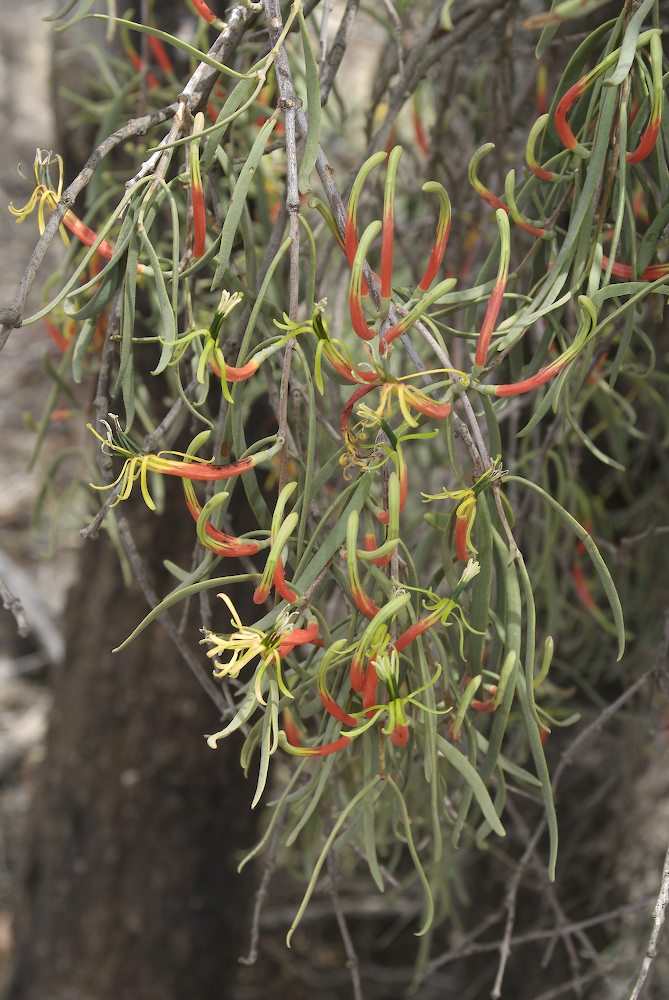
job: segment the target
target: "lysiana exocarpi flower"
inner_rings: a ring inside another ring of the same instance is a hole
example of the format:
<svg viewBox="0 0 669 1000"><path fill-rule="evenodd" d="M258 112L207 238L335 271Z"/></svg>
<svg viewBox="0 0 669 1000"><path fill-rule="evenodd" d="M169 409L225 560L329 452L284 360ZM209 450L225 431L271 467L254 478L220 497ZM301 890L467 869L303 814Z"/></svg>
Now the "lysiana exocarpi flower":
<svg viewBox="0 0 669 1000"><path fill-rule="evenodd" d="M597 311L592 301L586 295L578 295L578 302L581 309L581 323L572 343L553 361L539 369L534 375L517 382L499 385L476 385L477 391L487 394L493 394L499 397L510 397L523 394L534 390L556 376L568 365L573 361L594 335L597 327Z"/></svg>
<svg viewBox="0 0 669 1000"><path fill-rule="evenodd" d="M277 437L275 444L269 448L228 465L216 465L211 462L182 452L166 451L155 453L144 453L121 428L117 415L109 414L115 425L114 431L107 421L102 421L107 433L105 438L88 423L88 428L101 443L107 454L120 456L126 459L118 476L112 483L102 486L90 484L95 490L106 490L121 486L112 506L129 497L135 482L139 479L142 495L149 509L157 510L149 491L147 481L148 471L190 480L215 481L228 479L248 471L260 462L266 461L283 447L283 438Z"/></svg>
<svg viewBox="0 0 669 1000"><path fill-rule="evenodd" d="M352 739L360 735L367 729L374 725L383 715L387 715L387 721L381 731L384 735L388 735L394 746L405 746L409 738L409 720L406 709L409 704L429 714L441 715L450 712L452 708L433 709L416 700L418 696L436 683L441 673L440 666L432 678L418 688L404 695L400 693L401 684L400 677L400 657L396 646L391 646L374 660L369 668L374 671L373 677L385 685L389 698L388 702L383 704L370 704L371 697L366 698L364 710L367 720L353 731L341 734Z"/></svg>
<svg viewBox="0 0 669 1000"><path fill-rule="evenodd" d="M295 323L290 328L283 324L276 324L282 329L289 329L288 333L263 347L242 365L234 366L227 364L219 344L221 329L224 321L243 300L243 294L239 292L230 293L224 289L209 328L196 328L189 331L177 340L173 350L171 364L175 365L179 364L187 349L195 344L199 345L199 354L196 375L199 382L204 382L207 364L221 381L223 394L228 402L234 402L228 388L228 383L236 383L246 381L254 375L265 360L280 350L288 340L304 330Z"/></svg>
<svg viewBox="0 0 669 1000"><path fill-rule="evenodd" d="M325 299L316 304L312 319L304 324L276 324L283 329L292 329L293 335L303 330L310 329L318 339L314 365L314 379L321 395L324 391L322 372L322 357L326 358L334 370L343 378L352 383L367 382L373 383L377 381L376 371L363 368L357 368L348 349L341 341L330 336L327 324L322 314L324 309Z"/></svg>
<svg viewBox="0 0 669 1000"><path fill-rule="evenodd" d="M369 666L367 673L372 682L366 679L362 710L350 713L343 711L328 692L324 680L319 682L319 692L324 705L329 713L351 729L342 732L337 740L318 746L303 746L297 727L292 719L287 721L285 734L280 734L279 742L283 749L294 756L326 756L344 749L354 740L371 728L386 715L387 720L381 731L398 748L408 743L410 722L406 707L410 705L427 713L441 715L453 711L450 707L442 709L434 709L417 700L418 696L434 684L442 673L440 667L431 679L415 690L401 695L400 663L399 654L392 646L379 653ZM376 691L379 681L385 686L389 697L387 702L382 704L376 703Z"/></svg>
<svg viewBox="0 0 669 1000"><path fill-rule="evenodd" d="M199 145L199 133L204 129L204 115L201 111L195 115L193 130L193 140L189 146L187 152L190 180L193 227L193 243L192 247L193 259L198 260L203 254L205 249L206 229L206 212L200 166Z"/></svg>
<svg viewBox="0 0 669 1000"><path fill-rule="evenodd" d="M467 560L467 551L477 553L472 541L472 533L477 511L477 497L493 483L500 480L504 473L501 456L497 456L490 467L478 478L470 488L451 490L444 490L435 494L422 493L425 502L444 499L450 499L460 501L455 512L457 520L456 529L456 548L458 559ZM458 531L459 524L466 526Z"/></svg>
<svg viewBox="0 0 669 1000"><path fill-rule="evenodd" d="M423 605L427 613L405 630L392 644L399 653L429 629L438 624L448 628L450 616L454 615L460 629L461 643L462 648L463 628L474 632L464 617L462 609L458 603L458 599L468 585L480 573L480 565L476 560L470 559L462 573L450 597L439 597L431 592L427 592Z"/></svg>
<svg viewBox="0 0 669 1000"><path fill-rule="evenodd" d="M377 383L373 388L379 388L379 406L375 409L361 405L357 411L366 426L377 424L392 414L392 400L396 399L401 415L410 428L418 427L418 420L412 415L412 409L433 419L444 419L451 413L451 401L438 402L426 392L410 384L408 380L426 375L441 373L452 370L436 369L426 372L419 372L397 377L388 375L379 369Z"/></svg>
<svg viewBox="0 0 669 1000"><path fill-rule="evenodd" d="M285 580L285 572L283 550L290 538L298 523L298 514L294 511L284 518L285 506L298 484L294 481L287 484L280 493L275 506L270 529L270 549L264 571L253 596L254 603L261 604L267 599L270 590L273 585L278 594L289 603L296 603L298 596Z"/></svg>
<svg viewBox="0 0 669 1000"><path fill-rule="evenodd" d="M214 659L214 676L218 678L228 677L237 678L243 667L257 658L261 658L254 679L254 691L257 700L261 705L265 704L262 694L262 677L271 666L275 667L278 686L282 693L289 698L293 697L283 681L281 665L282 659L300 645L306 644L323 645L318 636L318 623L313 619L304 630L295 628L293 623L297 616L295 612L281 614L272 629L264 631L253 626L246 626L242 623L238 613L229 597L221 592L219 597L226 603L231 615L231 623L235 630L225 636L205 630L201 643L210 645L207 656ZM215 748L224 731L206 737L209 746ZM227 662L221 662L216 658L225 653L231 654Z"/></svg>
<svg viewBox="0 0 669 1000"><path fill-rule="evenodd" d="M45 227L45 208L54 211L62 197L63 181L63 161L60 155L53 157L49 151L37 148L34 164L34 170L36 186L27 203L21 208L16 208L10 203L9 210L16 218L17 224L22 222L37 208L39 232L43 234ZM69 243L65 227L88 247L93 246L99 238L97 233L84 224L72 211L68 210L63 217L60 232L65 244ZM111 259L114 253L114 247L106 240L102 238L95 249L104 257ZM52 185L49 168L54 162L58 166L58 181L55 189ZM145 268L138 264L138 272Z"/></svg>

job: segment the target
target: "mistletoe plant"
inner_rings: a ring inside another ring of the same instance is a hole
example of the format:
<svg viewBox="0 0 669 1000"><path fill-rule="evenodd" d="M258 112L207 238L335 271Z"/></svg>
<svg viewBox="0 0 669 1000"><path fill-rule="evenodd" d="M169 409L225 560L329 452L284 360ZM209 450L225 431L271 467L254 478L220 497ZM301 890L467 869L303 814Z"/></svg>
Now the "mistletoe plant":
<svg viewBox="0 0 669 1000"><path fill-rule="evenodd" d="M36 187L12 212L21 223L36 209L41 236L29 279L60 225L72 236L61 272L46 283L43 307L23 317L24 285L4 330L45 320L62 355L53 377L70 394L82 380L96 383L94 413L79 412L99 444L96 523L110 523L138 480L144 502L160 517L164 475L182 479L184 517L193 519L194 564L168 564L175 584L118 649L167 610L196 595L215 597L202 638L191 634L205 685L224 713L206 738L212 752L235 731L243 732L242 766L256 778L254 807L271 791L267 831L241 864L273 844L286 858L293 844L313 863L291 940L331 849L367 870L381 892L399 871L423 936L447 909L450 846L505 837L507 780L544 808L549 837L546 868L553 879L558 861L558 827L544 745L552 729L574 721L568 661L573 635L626 648L621 600L594 538L611 539L605 504L621 486L638 407L653 403L665 385L645 321L669 293L666 233L669 211L667 74L657 0L630 5L580 40L539 114L525 123L526 157L500 178L488 140L470 155L467 187L447 191L448 173L431 153L425 123L434 114L427 81L402 147L391 135L402 101L389 100L345 196L346 171L332 169L325 150L348 121L329 100L337 62L313 51L319 32L318 4L237 3L222 18L203 3L195 3L188 42L140 20L76 11L70 20L99 16L120 29L128 61L108 63L119 89L85 105L108 134L83 172L63 191L61 158L40 148L35 159ZM564 3L524 29L542 28L539 57L562 21L581 17L599 4ZM447 2L429 30L438 42L467 25L470 12ZM226 587L242 579L252 593L258 617L246 621L234 606ZM276 425L264 438L249 423L252 402L267 394ZM256 527L241 533L228 514L234 492L243 493ZM582 455L598 465L602 486L597 497L578 470ZM123 177L104 158L121 145L134 167ZM124 124L141 92L155 110ZM405 53L407 81L421 79L421 60ZM151 68L132 45L147 36ZM403 4L402 17L423 17L420 4ZM474 256L466 219L478 218ZM159 377L161 393L146 390Z"/></svg>

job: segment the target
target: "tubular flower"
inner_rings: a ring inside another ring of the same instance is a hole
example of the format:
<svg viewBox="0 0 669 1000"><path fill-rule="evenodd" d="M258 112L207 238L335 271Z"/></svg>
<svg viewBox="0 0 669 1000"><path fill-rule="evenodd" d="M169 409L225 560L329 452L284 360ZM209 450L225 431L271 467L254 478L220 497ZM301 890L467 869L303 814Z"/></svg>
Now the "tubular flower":
<svg viewBox="0 0 669 1000"><path fill-rule="evenodd" d="M393 326L386 330L382 335L379 342L379 350L382 357L386 354L391 343L410 329L421 317L432 304L452 290L457 283L456 278L447 278L439 283L428 292L421 296L413 307Z"/></svg>
<svg viewBox="0 0 669 1000"><path fill-rule="evenodd" d="M362 614L371 619L379 612L379 608L372 598L363 591L358 570L357 553L357 538L359 522L359 513L355 510L350 513L347 523L346 547L348 580L355 605Z"/></svg>
<svg viewBox="0 0 669 1000"><path fill-rule="evenodd" d="M374 167L385 161L386 153L380 151L371 156L361 167L354 181L349 199L345 224L344 249L349 266L353 267L354 262L358 248L357 227L357 212L360 195L366 178ZM361 293L364 297L368 292L368 287L366 279L361 277Z"/></svg>
<svg viewBox="0 0 669 1000"><path fill-rule="evenodd" d="M551 379L573 361L593 335L597 321L597 315L593 302L586 296L582 295L577 298L582 311L581 324L572 344L551 363L543 367L532 376L518 382L504 385L488 386L479 386L478 390L487 394L493 394L499 397L509 397L519 395L533 390Z"/></svg>
<svg viewBox="0 0 669 1000"><path fill-rule="evenodd" d="M227 558L255 555L266 544L255 541L248 541L224 532L211 524L209 518L214 508L227 499L228 493L220 493L211 498L202 508L199 504L192 481L184 478L183 485L187 509L197 524L197 535L202 545L218 555Z"/></svg>
<svg viewBox="0 0 669 1000"><path fill-rule="evenodd" d="M157 36L148 35L148 45L156 61L165 74L169 77L174 78L174 67L167 51L162 41Z"/></svg>
<svg viewBox="0 0 669 1000"><path fill-rule="evenodd" d="M366 293L366 285L363 285L363 269L367 254L373 241L381 229L381 223L376 221L371 223L365 230L356 251L351 270L349 293L349 308L352 325L357 335L362 339L366 341L373 339L376 335L376 327L368 326L364 315L362 298Z"/></svg>
<svg viewBox="0 0 669 1000"><path fill-rule="evenodd" d="M491 192L478 177L478 167L482 159L495 148L495 143L489 142L481 146L472 156L468 168L469 182L476 192L481 197L496 210L500 209L510 215L519 228L538 238L543 238L550 235L545 229L535 226L521 214L516 204L513 189L515 182L515 172L510 171L506 178L505 189L508 204Z"/></svg>
<svg viewBox="0 0 669 1000"><path fill-rule="evenodd" d="M510 229L507 214L499 208L495 214L500 235L500 258L498 272L496 281L487 304L485 316L478 339L475 356L475 364L480 367L484 366L486 361L491 338L499 313L502 304L507 281L510 257Z"/></svg>
<svg viewBox="0 0 669 1000"><path fill-rule="evenodd" d="M655 281L662 277L669 275L669 263L659 264L651 265L645 269L640 276L640 280L650 282ZM612 269L612 274L616 277L626 280L633 280L634 274L631 265L618 262L614 262ZM606 255L602 255L602 268L606 269L609 263L609 259Z"/></svg>
<svg viewBox="0 0 669 1000"><path fill-rule="evenodd" d="M349 677L352 690L359 692L363 691L365 670L369 661L373 660L387 648L389 640L388 622L396 617L399 613L409 602L411 596L401 589L374 617L367 625L355 648L349 670Z"/></svg>
<svg viewBox="0 0 669 1000"><path fill-rule="evenodd" d="M297 482L289 482L283 489L279 495L272 518L270 533L270 550L262 576L253 596L254 603L261 604L267 599L270 590L273 585L281 597L290 603L297 602L298 596L286 582L282 553L284 548L298 524L299 517L295 510L284 519L285 506L297 486Z"/></svg>
<svg viewBox="0 0 669 1000"><path fill-rule="evenodd" d="M506 212L508 211L507 207L504 202L485 186L478 176L478 168L479 164L487 154L495 148L495 143L489 142L484 144L477 150L473 154L469 162L468 169L468 175L470 184L478 195L496 210L501 209Z"/></svg>
<svg viewBox="0 0 669 1000"><path fill-rule="evenodd" d="M414 136L418 147L424 156L429 155L429 142L422 120L418 106L418 100L416 94L412 102L412 119L414 130Z"/></svg>
<svg viewBox="0 0 669 1000"><path fill-rule="evenodd" d="M418 427L418 422L412 414L411 408L424 415L434 419L444 419L451 413L451 402L438 402L424 391L407 383L409 379L431 374L450 372L456 370L444 369L434 369L428 372L419 372L397 377L390 376L378 369L379 382L371 388L380 388L379 406L375 409L362 405L357 411L366 427L376 424L392 415L392 400L395 396L401 413L408 426L412 428Z"/></svg>
<svg viewBox="0 0 669 1000"><path fill-rule="evenodd" d="M417 287L420 293L427 292L435 278L442 264L450 233L451 221L451 204L448 194L443 186L439 182L429 181L422 185L422 192L437 194L439 201L439 215L437 223L435 239L425 271Z"/></svg>
<svg viewBox="0 0 669 1000"><path fill-rule="evenodd" d="M650 115L645 129L635 150L626 154L627 162L634 164L642 161L647 158L655 147L661 124L663 96L663 85L662 63L663 59L661 39L659 33L654 33L651 38L650 43L651 70L652 76L652 94Z"/></svg>
<svg viewBox="0 0 669 1000"><path fill-rule="evenodd" d="M133 45L127 27L123 26L121 32L122 44L126 55L130 63L135 71L140 74L145 74L146 84L151 89L155 89L159 88L160 84L158 80L152 72L146 70L144 62L142 58Z"/></svg>
<svg viewBox="0 0 669 1000"><path fill-rule="evenodd" d="M300 325L297 331L310 330L314 333L318 340L314 367L314 379L319 390L323 395L322 360L323 354L332 367L341 377L350 382L375 382L377 378L375 372L356 368L350 353L345 345L337 339L331 337L326 323L322 315L325 300L317 304L310 322ZM285 325L276 323L283 329Z"/></svg>
<svg viewBox="0 0 669 1000"><path fill-rule="evenodd" d="M229 382L234 383L246 381L256 373L263 362L280 350L285 343L297 334L306 330L306 326L293 329L277 323L281 329L290 329L287 334L264 347L243 365L233 366L226 364L222 350L219 346L220 333L223 322L243 299L243 293L223 291L209 328L197 328L188 332L178 339L172 355L171 365L177 365L193 342L201 342L196 376L200 382L204 381L207 364L221 381L224 396L228 402L233 402L228 387Z"/></svg>
<svg viewBox="0 0 669 1000"><path fill-rule="evenodd" d="M463 522L466 526L464 544L467 550L476 554L477 551L472 542L472 533L477 511L477 497L493 483L500 480L504 471L502 467L501 456L497 456L490 467L477 479L471 488L454 490L444 490L436 494L422 494L425 502L442 499L452 499L460 502L455 512L458 522Z"/></svg>
<svg viewBox="0 0 669 1000"><path fill-rule="evenodd" d="M326 711L339 721L346 725L353 726L357 725L357 720L341 708L330 692L327 685L327 674L330 669L337 661L342 659L346 651L346 640L338 640L324 653L319 666L317 684L319 696Z"/></svg>
<svg viewBox="0 0 669 1000"><path fill-rule="evenodd" d="M381 253L381 313L383 318L387 317L392 293L392 278L394 247L394 233L395 217L394 202L397 170L403 150L401 146L395 146L389 154L384 194L383 223Z"/></svg>
<svg viewBox="0 0 669 1000"><path fill-rule="evenodd" d="M290 730L285 733L282 731L279 732L279 746L285 751L294 756L303 756L314 757L327 756L337 752L349 746L352 740L349 737L343 736L332 742L319 746L305 746L300 743L297 727L293 726Z"/></svg>
<svg viewBox="0 0 669 1000"><path fill-rule="evenodd" d="M122 456L125 460L121 471L113 482L104 486L89 485L96 490L107 490L120 486L119 493L112 506L130 497L134 483L139 479L142 495L149 509L156 511L155 504L148 490L147 479L148 472L194 480L213 481L228 479L248 471L258 463L266 461L283 447L283 438L278 438L273 446L230 465L221 466L182 452L164 451L155 454L142 452L122 430L117 415L110 414L115 425L114 431L106 420L102 422L108 432L104 438L89 423L87 427L102 444L106 454Z"/></svg>
<svg viewBox="0 0 669 1000"><path fill-rule="evenodd" d="M401 695L400 666L399 653L396 648L391 647L374 659L370 665L369 672L373 675L375 682L379 681L385 685L389 698L386 704L367 704L364 711L369 720L354 731L343 735L354 738L376 723L383 715L387 715L387 720L381 731L385 735L389 736L392 744L398 747L407 745L409 737L409 720L406 709L409 704L431 714L445 714L451 711L450 707L444 710L432 709L416 700L419 695L435 684L441 673L440 666L431 679L409 694Z"/></svg>
<svg viewBox="0 0 669 1000"><path fill-rule="evenodd" d="M40 236L45 230L45 207L51 211L55 210L62 196L63 182L63 163L61 155L57 155L52 160L50 151L38 149L35 156L34 167L36 186L27 203L21 208L16 208L10 203L9 210L16 218L17 223L21 223L37 208ZM78 238L81 242L90 247L94 245L99 238L97 234L82 222L72 211L68 210L63 217L60 232L64 242L69 243L65 228ZM95 250L106 258L111 259L114 253L114 248L107 240L101 239ZM58 183L55 189L51 186L49 168L55 158L58 169ZM144 271L144 265L138 264L138 272Z"/></svg>
<svg viewBox="0 0 669 1000"><path fill-rule="evenodd" d="M196 261L204 255L206 232L206 214L200 167L199 146L199 133L204 129L204 116L202 112L198 112L195 117L193 128L193 139L188 148L188 158L190 181L191 200L193 220L193 257Z"/></svg>
<svg viewBox="0 0 669 1000"><path fill-rule="evenodd" d="M581 157L588 157L591 152L577 140L569 124L567 116L576 101L604 72L617 63L622 49L617 48L600 61L597 65L568 89L557 104L554 122L556 131L565 147ZM651 29L640 34L638 38L638 46L644 46L652 40L653 36L658 34L657 29Z"/></svg>
<svg viewBox="0 0 669 1000"><path fill-rule="evenodd" d="M540 179L548 181L553 181L557 178L555 173L540 166L536 159L535 149L537 140L539 136L543 131L550 117L548 113L543 113L535 122L530 130L526 146L526 163L530 170Z"/></svg>
<svg viewBox="0 0 669 1000"><path fill-rule="evenodd" d="M221 19L217 17L207 4L202 0L192 0L193 5L198 14L209 24L211 24L216 30L221 31L225 29L226 25Z"/></svg>
<svg viewBox="0 0 669 1000"><path fill-rule="evenodd" d="M480 571L480 565L476 560L470 559L462 573L459 580L450 597L441 599L431 592L428 592L427 600L422 603L427 613L402 633L393 643L393 647L400 652L416 639L430 628L438 624L448 628L448 620L454 612L458 617L458 622L461 632L464 625L469 631L473 631L466 621L457 600L464 590Z"/></svg>
<svg viewBox="0 0 669 1000"><path fill-rule="evenodd" d="M304 644L319 644L317 621L310 622L306 629L296 629L293 625L295 614L281 614L272 630L266 632L252 626L243 625L231 600L224 594L218 594L226 604L231 614L231 624L234 628L233 632L224 637L205 629L201 643L211 645L206 655L214 660L214 676L218 678L229 677L236 678L244 666L259 656L260 660L254 679L254 691L257 700L261 705L265 704L262 694L262 678L271 665L275 667L279 688L285 696L292 698L292 694L287 688L282 676L281 660L297 646ZM224 731L206 737L208 745L214 749ZM231 653L230 659L223 663L215 658L224 653Z"/></svg>

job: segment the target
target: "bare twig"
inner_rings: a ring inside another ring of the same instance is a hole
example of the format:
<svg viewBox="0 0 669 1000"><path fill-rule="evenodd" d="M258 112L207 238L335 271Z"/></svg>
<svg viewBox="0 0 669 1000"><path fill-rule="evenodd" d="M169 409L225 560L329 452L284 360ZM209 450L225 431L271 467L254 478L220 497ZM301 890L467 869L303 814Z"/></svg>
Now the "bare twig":
<svg viewBox="0 0 669 1000"><path fill-rule="evenodd" d="M347 0L347 4L330 51L321 68L320 81L320 88L321 104L326 103L336 75L346 50L351 30L360 4L360 0Z"/></svg>
<svg viewBox="0 0 669 1000"><path fill-rule="evenodd" d="M630 1000L639 1000L643 994L651 973L653 964L657 954L657 946L660 934L665 920L667 906L669 902L669 847L665 857L659 892L655 903L653 924L648 945L637 979L630 995Z"/></svg>
<svg viewBox="0 0 669 1000"><path fill-rule="evenodd" d="M21 602L12 592L4 581L0 576L0 595L4 608L10 612L14 617L19 635L24 637L30 634L31 630L25 611Z"/></svg>
<svg viewBox="0 0 669 1000"><path fill-rule="evenodd" d="M364 1000L360 971L359 962L355 948L340 901L336 885L337 867L331 851L327 858L328 872L328 891L347 959L346 964L350 971L353 990L353 1000Z"/></svg>
<svg viewBox="0 0 669 1000"><path fill-rule="evenodd" d="M243 965L251 966L257 961L260 936L260 924L263 910L276 864L276 854L280 838L285 822L285 811L277 820L270 844L266 852L262 876L255 895L253 916L251 926L249 949L247 955L239 957L238 961Z"/></svg>

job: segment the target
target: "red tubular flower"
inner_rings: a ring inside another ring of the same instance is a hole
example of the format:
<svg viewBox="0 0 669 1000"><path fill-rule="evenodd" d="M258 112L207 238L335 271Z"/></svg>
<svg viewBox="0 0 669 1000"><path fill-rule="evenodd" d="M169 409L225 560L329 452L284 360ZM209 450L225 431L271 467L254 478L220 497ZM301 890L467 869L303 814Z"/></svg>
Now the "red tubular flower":
<svg viewBox="0 0 669 1000"><path fill-rule="evenodd" d="M495 387L495 395L499 397L511 397L523 394L532 391L545 383L554 377L564 368L571 358L562 358L541 368L538 372L524 380L514 383L503 385L499 385Z"/></svg>
<svg viewBox="0 0 669 1000"><path fill-rule="evenodd" d="M374 221L365 230L358 246L352 266L349 290L349 310L353 327L358 336L364 340L372 340L376 335L376 327L367 325L362 305L362 297L365 293L363 285L363 267L371 244L381 229L381 223Z"/></svg>
<svg viewBox="0 0 669 1000"><path fill-rule="evenodd" d="M182 462L156 467L154 471L179 478L211 482L225 480L242 474L253 468L256 464L256 457L252 456L226 466L212 465L204 463Z"/></svg>
<svg viewBox="0 0 669 1000"><path fill-rule="evenodd" d="M635 151L626 153L627 162L633 164L639 163L649 156L655 147L661 124L661 118L659 110L656 115L650 119Z"/></svg>
<svg viewBox="0 0 669 1000"><path fill-rule="evenodd" d="M397 724L390 735L390 739L392 744L397 747L405 746L408 742L409 736L409 731L408 726L401 724Z"/></svg>
<svg viewBox="0 0 669 1000"><path fill-rule="evenodd" d="M45 322L46 328L51 338L57 346L63 353L67 350L68 342L63 336L58 327L50 320L46 317Z"/></svg>
<svg viewBox="0 0 669 1000"><path fill-rule="evenodd" d="M362 692L364 684L364 667L362 662L356 651L352 657L349 669L349 681L352 690L356 692Z"/></svg>
<svg viewBox="0 0 669 1000"><path fill-rule="evenodd" d="M357 227L357 213L358 203L364 182L372 169L386 160L386 152L377 152L363 164L354 181L349 199L345 224L344 248L348 263L352 267L358 250ZM368 286L366 280L362 276L361 285L361 293L364 297L368 293Z"/></svg>
<svg viewBox="0 0 669 1000"><path fill-rule="evenodd" d="M417 638L438 622L441 615L432 613L420 619L407 628L392 644L399 653Z"/></svg>
<svg viewBox="0 0 669 1000"><path fill-rule="evenodd" d="M326 711L340 722L345 725L352 727L357 726L357 720L344 711L334 699L334 698L324 691L319 690L319 694L323 705Z"/></svg>
<svg viewBox="0 0 669 1000"><path fill-rule="evenodd" d="M261 550L258 542L245 542L218 529L207 520L203 529L208 539L202 543L212 551L226 558L255 555ZM190 481L184 480L184 490L187 509L195 521L199 520L202 510Z"/></svg>
<svg viewBox="0 0 669 1000"><path fill-rule="evenodd" d="M166 49L161 40L157 36L148 35L148 43L156 61L163 71L168 76L174 76L174 68Z"/></svg>
<svg viewBox="0 0 669 1000"><path fill-rule="evenodd" d="M292 743L289 745L294 748L293 752L300 756L307 756L311 757L322 756L327 756L337 752L349 746L352 741L349 737L343 736L338 739L330 743L319 746L312 747L308 747Z"/></svg>
<svg viewBox="0 0 669 1000"><path fill-rule="evenodd" d="M429 289L437 274L442 264L450 233L451 221L451 206L449 197L444 187L439 182L429 181L422 185L422 191L438 194L440 205L435 239L425 271L418 285L418 290L424 293Z"/></svg>
<svg viewBox="0 0 669 1000"><path fill-rule="evenodd" d="M144 66L144 62L137 52L134 49L126 48L126 54L131 64L137 73L144 74L145 70ZM151 71L147 71L145 74L147 86L151 89L156 89L160 87L160 83L156 77Z"/></svg>
<svg viewBox="0 0 669 1000"><path fill-rule="evenodd" d="M669 274L669 263L667 264L654 264L645 269L640 278L640 280L652 282ZM614 262L612 269L612 274L624 280L633 280L633 275L632 266L622 263ZM602 255L602 266L605 270L608 267L609 259L606 255Z"/></svg>
<svg viewBox="0 0 669 1000"><path fill-rule="evenodd" d="M377 691L379 678L373 660L369 660L362 687L362 699L363 707L368 718L374 714L372 706L377 705Z"/></svg>
<svg viewBox="0 0 669 1000"><path fill-rule="evenodd" d="M199 159L199 134L204 126L204 116L202 112L198 112L195 117L193 128L193 138L188 150L188 157L190 177L190 188L193 219L193 257L196 261L204 255L206 232L206 214Z"/></svg>
<svg viewBox="0 0 669 1000"><path fill-rule="evenodd" d="M490 342L503 300L507 281L510 256L510 228L507 213L503 210L497 210L496 217L501 241L499 267L496 282L487 304L486 312L477 343L475 358L475 364L481 367L485 366Z"/></svg>
<svg viewBox="0 0 669 1000"><path fill-rule="evenodd" d="M423 314L431 305L444 295L448 293L457 283L456 279L450 278L440 282L428 292L424 294L408 313L404 316L393 326L384 332L379 343L379 349L381 356L385 356L389 345L396 339L404 334Z"/></svg>
<svg viewBox="0 0 669 1000"><path fill-rule="evenodd" d="M368 552L372 552L378 547L375 533L372 524L366 522L363 538L363 547ZM388 565L392 556L392 552L383 556L380 556L372 560L373 564L380 568Z"/></svg>
<svg viewBox="0 0 669 1000"><path fill-rule="evenodd" d="M576 138L566 117L576 101L586 90L592 76L592 72L583 77L570 87L559 101L555 112L554 121L555 129L564 146L568 149L575 151L586 151Z"/></svg>
<svg viewBox="0 0 669 1000"><path fill-rule="evenodd" d="M282 490L277 500L270 528L270 549L262 576L253 596L254 603L261 604L266 600L272 585L276 588L281 597L290 603L295 603L299 597L286 582L283 561L283 551L298 524L299 516L294 510L284 518L284 514L287 501L296 488L296 482L289 482Z"/></svg>
<svg viewBox="0 0 669 1000"><path fill-rule="evenodd" d="M38 149L34 163L36 186L26 204L21 208L16 208L10 203L9 210L16 218L17 223L21 223L37 208L40 236L45 228L44 208L55 210L61 198L63 185L63 159L57 154L53 160L48 151ZM98 240L98 234L83 223L72 211L68 210L63 217L61 227L61 235L66 243L68 242L62 227L64 226L83 243L90 247ZM108 259L112 259L115 248L104 238L96 248L96 252ZM59 175L57 189L52 188L49 176L49 168L55 161ZM144 265L138 263L137 268L138 274L145 270Z"/></svg>
<svg viewBox="0 0 669 1000"><path fill-rule="evenodd" d="M553 378L564 368L573 361L582 348L590 338L596 326L597 320L597 314L594 305L587 296L581 295L578 300L582 313L581 324L571 345L551 363L543 367L532 376L518 382L502 385L481 387L482 390L492 391L497 397L512 397L531 391Z"/></svg>
<svg viewBox="0 0 669 1000"><path fill-rule="evenodd" d="M429 142L423 124L418 107L416 95L415 94L412 106L412 118L416 143L421 152L424 156L429 156Z"/></svg>
<svg viewBox="0 0 669 1000"><path fill-rule="evenodd" d="M466 563L469 558L469 552L466 540L468 529L468 520L457 517L454 532L454 539L456 556L457 560Z"/></svg>
<svg viewBox="0 0 669 1000"><path fill-rule="evenodd" d="M526 163L530 170L540 179L548 181L553 181L556 177L555 173L540 166L536 159L535 149L537 140L539 136L543 131L550 117L548 114L541 114L530 130L526 146Z"/></svg>
<svg viewBox="0 0 669 1000"><path fill-rule="evenodd" d="M285 571L283 563L280 558L274 571L273 584L276 592L285 600L289 603L294 603L298 601L298 596L287 583L285 576Z"/></svg>
<svg viewBox="0 0 669 1000"><path fill-rule="evenodd" d="M654 32L650 40L650 52L652 79L652 103L648 122L638 144L637 149L626 154L627 163L635 164L647 158L655 147L661 124L661 119L663 99L663 79L662 68L663 58L661 38L659 32Z"/></svg>
<svg viewBox="0 0 669 1000"><path fill-rule="evenodd" d="M381 251L381 283L382 315L387 315L390 300L392 293L392 278L394 247L394 225L395 221L394 202L397 169L402 153L401 146L395 146L389 155L384 195L383 225Z"/></svg>
<svg viewBox="0 0 669 1000"><path fill-rule="evenodd" d="M279 656L282 657L292 652L295 647L302 644L311 644L317 646L323 646L323 642L319 637L319 628L317 620L311 620L306 629L292 629L281 642L278 647Z"/></svg>
<svg viewBox="0 0 669 1000"><path fill-rule="evenodd" d="M299 734L299 730L295 721L289 709L284 709L282 715L283 725L287 740L290 745L296 747L300 747L301 743Z"/></svg>
<svg viewBox="0 0 669 1000"><path fill-rule="evenodd" d="M224 367L226 381L234 383L244 381L250 378L257 372L259 365L258 360L252 359L242 366L236 367L225 364ZM221 378L223 373L213 355L210 359L210 365L217 377Z"/></svg>
<svg viewBox="0 0 669 1000"><path fill-rule="evenodd" d="M587 611L591 612L596 609L596 604L589 589L587 582L580 563L574 562L572 569L572 575L576 591L583 605Z"/></svg>
<svg viewBox="0 0 669 1000"><path fill-rule="evenodd" d="M495 147L495 143L489 142L481 146L471 157L468 167L468 174L470 183L478 195L481 197L496 210L501 209L508 212L506 204L489 190L478 177L478 166L482 159Z"/></svg>
<svg viewBox="0 0 669 1000"><path fill-rule="evenodd" d="M192 0L193 5L199 15L208 23L220 31L223 30L225 26L224 22L220 20L203 0Z"/></svg>
<svg viewBox="0 0 669 1000"><path fill-rule="evenodd" d="M347 559L347 570L349 583L355 604L359 611L368 618L374 618L380 609L373 599L363 591L358 570L357 559L357 537L359 521L359 515L357 511L351 511L347 523L346 549Z"/></svg>
<svg viewBox="0 0 669 1000"><path fill-rule="evenodd" d="M474 699L469 703L472 710L482 713L487 713L494 712L497 706L497 705L494 699L486 700L480 700Z"/></svg>
<svg viewBox="0 0 669 1000"><path fill-rule="evenodd" d="M203 256L205 247L206 227L206 216L203 190L201 185L193 184L191 188L191 197L193 212L193 258L196 260Z"/></svg>

